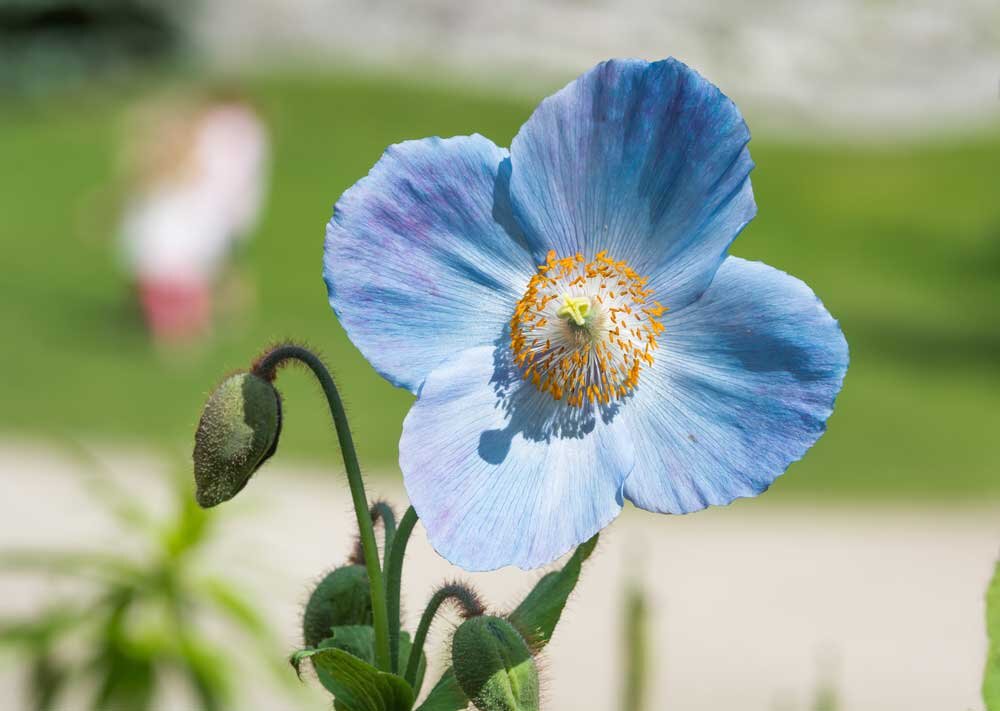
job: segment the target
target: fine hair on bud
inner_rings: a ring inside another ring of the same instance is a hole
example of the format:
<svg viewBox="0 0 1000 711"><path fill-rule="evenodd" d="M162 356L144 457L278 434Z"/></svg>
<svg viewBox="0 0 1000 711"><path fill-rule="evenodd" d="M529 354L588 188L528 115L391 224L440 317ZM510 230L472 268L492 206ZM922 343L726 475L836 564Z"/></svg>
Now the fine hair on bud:
<svg viewBox="0 0 1000 711"><path fill-rule="evenodd" d="M466 696L479 711L538 711L540 703L539 675L535 660L525 640L506 619L490 615L478 615L465 620L457 629L452 641L452 664L455 677Z"/></svg>
<svg viewBox="0 0 1000 711"><path fill-rule="evenodd" d="M203 507L210 508L231 499L243 489L255 471L276 451L282 424L281 396L270 382L251 373L238 372L227 377L210 395L203 410L195 436L193 455L197 502Z"/></svg>
<svg viewBox="0 0 1000 711"><path fill-rule="evenodd" d="M304 646L309 647L316 647L324 640L332 636L332 628L350 625L371 625L373 616L370 584L367 571L362 565L347 565L335 569L323 577L313 591L306 604L302 621Z"/></svg>

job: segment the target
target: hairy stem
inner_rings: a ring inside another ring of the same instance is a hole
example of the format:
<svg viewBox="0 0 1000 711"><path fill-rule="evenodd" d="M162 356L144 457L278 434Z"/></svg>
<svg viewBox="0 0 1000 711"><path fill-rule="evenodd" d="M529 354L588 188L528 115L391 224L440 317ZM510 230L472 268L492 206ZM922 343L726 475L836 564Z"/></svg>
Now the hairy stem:
<svg viewBox="0 0 1000 711"><path fill-rule="evenodd" d="M343 458L358 524L371 590L375 643L375 661L378 669L389 670L391 666L385 591L372 520L369 510L362 477L347 417L339 392L329 371L317 355L304 348L293 344L282 344L272 349L260 358L253 368L255 374L270 381L274 379L278 367L289 360L297 360L309 367L321 385L328 402Z"/></svg>
<svg viewBox="0 0 1000 711"><path fill-rule="evenodd" d="M372 519L374 523L376 517L382 522L384 535L384 560L383 567L388 566L388 558L397 528L395 514L390 505L384 501L377 501L371 506Z"/></svg>
<svg viewBox="0 0 1000 711"><path fill-rule="evenodd" d="M387 548L386 555L387 559L386 567L387 605L389 621L389 630L391 665L393 673L399 673L399 643L401 623L401 593L402 573L404 558L409 538L418 519L415 510L411 505L404 514L395 533L391 547Z"/></svg>
<svg viewBox="0 0 1000 711"><path fill-rule="evenodd" d="M375 502L370 506L369 513L374 527L382 521L384 538L383 543L383 571L387 567L390 548L396 531L396 522L395 513L390 505L385 501L380 500ZM349 559L352 564L364 565L364 552L360 536L355 542L354 549Z"/></svg>
<svg viewBox="0 0 1000 711"><path fill-rule="evenodd" d="M441 605L448 600L453 601L457 604L465 618L478 616L484 613L483 606L474 590L461 583L450 583L438 589L432 596L420 620L413 643L404 677L410 685L414 686L425 641L431 625Z"/></svg>

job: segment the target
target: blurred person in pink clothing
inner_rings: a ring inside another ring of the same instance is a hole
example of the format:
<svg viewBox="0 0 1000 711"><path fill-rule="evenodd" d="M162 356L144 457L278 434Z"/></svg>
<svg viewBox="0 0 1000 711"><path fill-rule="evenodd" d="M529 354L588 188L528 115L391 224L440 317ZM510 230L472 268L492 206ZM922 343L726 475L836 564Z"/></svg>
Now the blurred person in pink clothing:
<svg viewBox="0 0 1000 711"><path fill-rule="evenodd" d="M210 332L215 308L215 295L233 254L249 238L260 214L267 183L269 142L265 126L249 103L232 95L219 94L203 102L144 108L127 147L128 196L121 223L121 237L126 265L133 277L143 315L153 339L161 345L181 345L196 342Z"/></svg>

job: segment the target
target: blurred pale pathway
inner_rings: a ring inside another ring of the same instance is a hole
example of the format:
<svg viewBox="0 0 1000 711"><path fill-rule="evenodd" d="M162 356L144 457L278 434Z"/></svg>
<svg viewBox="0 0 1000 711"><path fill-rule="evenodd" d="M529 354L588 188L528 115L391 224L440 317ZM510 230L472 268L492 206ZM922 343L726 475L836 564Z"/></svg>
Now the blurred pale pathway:
<svg viewBox="0 0 1000 711"><path fill-rule="evenodd" d="M981 709L978 687L985 650L982 597L1000 542L1000 508L866 508L773 506L765 499L686 517L662 517L630 510L606 532L545 656L545 708L554 711L616 708L619 667L617 624L622 586L630 568L643 565L656 628L652 711L720 711L806 711L823 684L836 688L842 711L927 711ZM212 567L249 587L290 650L298 643L298 617L312 580L348 555L353 533L348 493L339 471L307 471L283 465L279 459L259 473L238 501L221 510L220 535L207 557ZM0 443L0 547L129 548L82 489L81 466L68 455L38 444ZM465 576L432 553L418 527L405 571L404 595L411 626L436 582L457 576L472 580L498 608L514 604L540 574L511 570ZM162 460L132 453L97 450L114 475L155 510L167 507ZM240 709L328 708L320 693L295 701L256 680ZM0 581L0 616L30 611L39 605L40 586L4 576ZM369 477L369 490L397 502L405 501L397 476ZM0 670L0 699L13 699L20 681L6 657ZM442 621L433 632L439 642L451 627ZM432 663L443 662L439 645L433 645Z"/></svg>
<svg viewBox="0 0 1000 711"><path fill-rule="evenodd" d="M833 134L896 136L902 131L933 131L995 121L1000 111L998 61L1000 57L1000 5L994 0L908 0L904 2L874 2L870 0L760 0L751 3L728 0L586 0L517 0L501 3L478 0L436 0L419 3L384 3L349 0L206 0L191 20L202 54L223 64L251 65L297 60L307 64L349 62L469 79L501 92L556 87L608 57L678 58L694 66L756 117L758 108L766 122L825 138Z"/></svg>

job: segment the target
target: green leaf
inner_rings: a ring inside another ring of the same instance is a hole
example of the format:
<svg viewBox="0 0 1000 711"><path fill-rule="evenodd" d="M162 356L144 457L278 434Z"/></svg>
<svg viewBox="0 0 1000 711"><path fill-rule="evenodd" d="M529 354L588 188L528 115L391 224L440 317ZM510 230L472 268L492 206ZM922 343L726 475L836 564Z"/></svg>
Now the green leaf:
<svg viewBox="0 0 1000 711"><path fill-rule="evenodd" d="M434 687L424 702L416 711L463 711L469 706L469 701L460 687L452 669L449 668Z"/></svg>
<svg viewBox="0 0 1000 711"><path fill-rule="evenodd" d="M983 698L988 711L1000 711L1000 562L998 562L995 569L994 575L986 594L986 622L989 647L982 689Z"/></svg>
<svg viewBox="0 0 1000 711"><path fill-rule="evenodd" d="M401 676L380 671L370 664L342 649L330 648L303 650L292 656L291 663L298 670L303 659L311 659L321 682L335 697L339 706L348 711L411 711L414 701L413 691Z"/></svg>
<svg viewBox="0 0 1000 711"><path fill-rule="evenodd" d="M238 590L225 581L217 578L206 578L199 582L199 589L228 617L246 633L266 643L272 643L274 639L266 623L246 597Z"/></svg>
<svg viewBox="0 0 1000 711"><path fill-rule="evenodd" d="M232 695L232 690L230 686L229 660L205 642L181 632L178 648L180 670L187 676L192 689L200 701L200 711L221 711L230 706L229 701Z"/></svg>
<svg viewBox="0 0 1000 711"><path fill-rule="evenodd" d="M374 665L374 630L371 626L355 625L346 625L331 628L332 636L320 642L317 648L335 648L342 649L370 664ZM400 668L406 669L412 648L412 643L408 632L402 631L400 635ZM422 652L416 679L415 689L419 689L426 669L426 657Z"/></svg>
<svg viewBox="0 0 1000 711"><path fill-rule="evenodd" d="M0 620L0 647L20 645L36 648L44 648L52 644L65 634L91 620L92 612L88 610L78 610L65 605L56 605L31 621Z"/></svg>
<svg viewBox="0 0 1000 711"><path fill-rule="evenodd" d="M595 534L591 539L579 546L566 564L561 570L551 572L543 576L523 601L508 617L508 621L518 630L534 651L538 651L549 642L563 610L579 578L583 562L592 554L599 536Z"/></svg>
<svg viewBox="0 0 1000 711"><path fill-rule="evenodd" d="M144 573L141 569L123 558L99 553L23 549L0 552L0 570L15 572L25 572L49 575L54 574L94 578L101 581L117 582L122 584L139 580Z"/></svg>
<svg viewBox="0 0 1000 711"><path fill-rule="evenodd" d="M31 699L30 708L34 711L55 711L57 707L56 703L69 675L68 669L53 658L49 651L45 650L37 655L31 662L30 666L29 685Z"/></svg>
<svg viewBox="0 0 1000 711"><path fill-rule="evenodd" d="M370 665L374 665L374 630L371 626L363 625L345 625L331 628L332 636L322 640L318 646L319 650L328 648L339 649L347 652Z"/></svg>
<svg viewBox="0 0 1000 711"><path fill-rule="evenodd" d="M102 505L125 528L130 528L137 532L149 533L155 529L155 522L148 512L140 506L134 496L114 478L106 466L91 450L70 438L64 438L58 443L76 460L84 474L81 490L93 497L95 502Z"/></svg>
<svg viewBox="0 0 1000 711"><path fill-rule="evenodd" d="M95 672L102 678L90 707L95 711L145 711L151 707L156 683L155 672L152 661L148 658L133 655L129 651L110 643L101 653L96 665Z"/></svg>
<svg viewBox="0 0 1000 711"><path fill-rule="evenodd" d="M583 563L591 555L598 541L598 534L577 548L563 569L544 575L524 600L507 618L534 651L538 651L548 643L560 618L563 609L579 578ZM452 668L449 667L432 690L427 698L416 711L464 711L470 702L459 685Z"/></svg>

